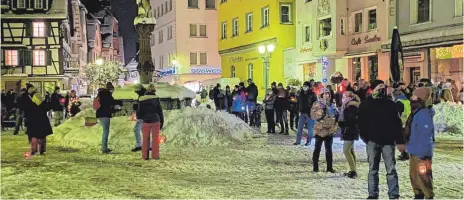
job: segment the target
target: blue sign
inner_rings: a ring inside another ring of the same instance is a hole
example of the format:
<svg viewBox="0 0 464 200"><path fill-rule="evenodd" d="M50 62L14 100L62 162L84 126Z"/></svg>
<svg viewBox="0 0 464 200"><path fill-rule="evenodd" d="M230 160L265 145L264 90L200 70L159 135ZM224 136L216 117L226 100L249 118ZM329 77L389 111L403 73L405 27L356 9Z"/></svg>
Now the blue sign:
<svg viewBox="0 0 464 200"><path fill-rule="evenodd" d="M221 74L222 72L221 68L199 68L193 67L190 69L190 73L193 74Z"/></svg>
<svg viewBox="0 0 464 200"><path fill-rule="evenodd" d="M321 60L322 64L322 77L323 77L322 81L323 83L327 83L328 81L327 77L328 69L327 70L329 63L328 58L324 56L324 58L323 56Z"/></svg>
<svg viewBox="0 0 464 200"><path fill-rule="evenodd" d="M167 76L171 75L176 74L176 72L175 68L168 68L170 69L163 70L159 72L159 75L162 76Z"/></svg>

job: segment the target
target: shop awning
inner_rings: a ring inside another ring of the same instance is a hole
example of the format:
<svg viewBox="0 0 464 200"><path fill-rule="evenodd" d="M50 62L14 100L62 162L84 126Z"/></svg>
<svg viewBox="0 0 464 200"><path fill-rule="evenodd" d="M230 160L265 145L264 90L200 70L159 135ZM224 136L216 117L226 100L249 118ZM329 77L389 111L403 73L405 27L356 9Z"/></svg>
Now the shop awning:
<svg viewBox="0 0 464 200"><path fill-rule="evenodd" d="M438 28L414 33L401 33L401 40L403 48L404 49L422 48L449 45L455 44L462 43L463 35L463 29L462 24L461 26L449 27ZM382 46L383 51L390 51L390 43L384 44Z"/></svg>
<svg viewBox="0 0 464 200"><path fill-rule="evenodd" d="M372 56L377 54L376 51L367 51L369 52L364 52L350 53L344 54L346 55L342 57L345 59L352 58L361 57L368 56Z"/></svg>

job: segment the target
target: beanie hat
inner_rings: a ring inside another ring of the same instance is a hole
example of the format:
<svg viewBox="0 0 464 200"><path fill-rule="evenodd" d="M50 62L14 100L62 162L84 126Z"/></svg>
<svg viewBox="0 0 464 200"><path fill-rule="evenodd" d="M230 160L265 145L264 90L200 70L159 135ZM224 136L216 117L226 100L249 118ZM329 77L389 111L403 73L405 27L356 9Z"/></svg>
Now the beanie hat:
<svg viewBox="0 0 464 200"><path fill-rule="evenodd" d="M383 84L384 84L384 81L380 80L373 80L371 83L370 87L373 91L378 85Z"/></svg>
<svg viewBox="0 0 464 200"><path fill-rule="evenodd" d="M233 87L238 88L239 88L239 85L236 85Z"/></svg>
<svg viewBox="0 0 464 200"><path fill-rule="evenodd" d="M136 84L135 87L135 91L140 91L145 87L141 84Z"/></svg>
<svg viewBox="0 0 464 200"><path fill-rule="evenodd" d="M278 83L278 86L282 86L283 88L283 84L282 83Z"/></svg>
<svg viewBox="0 0 464 200"><path fill-rule="evenodd" d="M394 92L393 90L392 95L395 97L397 97L404 94L403 93L401 90L401 89L394 89Z"/></svg>
<svg viewBox="0 0 464 200"><path fill-rule="evenodd" d="M106 85L106 89L114 89L114 87L111 82L107 82Z"/></svg>
<svg viewBox="0 0 464 200"><path fill-rule="evenodd" d="M276 84L276 82L273 82L270 84L275 86Z"/></svg>
<svg viewBox="0 0 464 200"><path fill-rule="evenodd" d="M303 83L303 86L308 86L309 87L310 86L310 82L306 81Z"/></svg>
<svg viewBox="0 0 464 200"><path fill-rule="evenodd" d="M239 85L240 86L244 87L244 82L240 82Z"/></svg>
<svg viewBox="0 0 464 200"><path fill-rule="evenodd" d="M54 90L57 91L55 90L60 90L60 87L56 86Z"/></svg>
<svg viewBox="0 0 464 200"><path fill-rule="evenodd" d="M428 101L431 96L431 91L430 89L425 87L420 87L422 88L417 88L415 91L414 89L413 96L419 97L417 98L420 99L424 101L424 102Z"/></svg>
<svg viewBox="0 0 464 200"><path fill-rule="evenodd" d="M147 89L148 92L156 92L156 89L154 84L150 84Z"/></svg>

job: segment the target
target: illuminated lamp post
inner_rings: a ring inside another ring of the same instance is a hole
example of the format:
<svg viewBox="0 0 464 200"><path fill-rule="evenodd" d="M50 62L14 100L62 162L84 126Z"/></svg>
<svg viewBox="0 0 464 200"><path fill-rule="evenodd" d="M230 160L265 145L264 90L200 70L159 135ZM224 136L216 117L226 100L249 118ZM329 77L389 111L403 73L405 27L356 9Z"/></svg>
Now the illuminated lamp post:
<svg viewBox="0 0 464 200"><path fill-rule="evenodd" d="M263 83L264 89L266 89L268 88L270 73L269 75L270 67L270 60L272 53L275 49L275 48L274 44L270 44L266 46L260 46L258 47L258 51L261 55L264 63L263 64L263 73L264 85Z"/></svg>

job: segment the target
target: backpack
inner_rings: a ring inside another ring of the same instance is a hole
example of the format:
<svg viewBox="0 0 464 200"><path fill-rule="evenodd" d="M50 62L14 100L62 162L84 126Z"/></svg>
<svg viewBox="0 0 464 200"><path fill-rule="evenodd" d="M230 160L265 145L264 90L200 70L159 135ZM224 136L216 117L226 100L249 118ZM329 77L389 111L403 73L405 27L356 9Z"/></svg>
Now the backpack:
<svg viewBox="0 0 464 200"><path fill-rule="evenodd" d="M93 106L94 110L98 110L101 106L99 97L96 97L93 101Z"/></svg>

